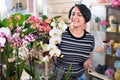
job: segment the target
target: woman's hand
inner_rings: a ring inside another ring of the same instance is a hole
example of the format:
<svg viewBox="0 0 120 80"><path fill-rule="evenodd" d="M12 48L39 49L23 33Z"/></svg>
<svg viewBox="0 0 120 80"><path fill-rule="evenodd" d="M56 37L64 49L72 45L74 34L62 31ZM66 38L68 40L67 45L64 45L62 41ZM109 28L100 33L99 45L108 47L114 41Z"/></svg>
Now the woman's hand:
<svg viewBox="0 0 120 80"><path fill-rule="evenodd" d="M92 60L93 59L89 58L84 62L84 68L89 69L87 68L92 68Z"/></svg>

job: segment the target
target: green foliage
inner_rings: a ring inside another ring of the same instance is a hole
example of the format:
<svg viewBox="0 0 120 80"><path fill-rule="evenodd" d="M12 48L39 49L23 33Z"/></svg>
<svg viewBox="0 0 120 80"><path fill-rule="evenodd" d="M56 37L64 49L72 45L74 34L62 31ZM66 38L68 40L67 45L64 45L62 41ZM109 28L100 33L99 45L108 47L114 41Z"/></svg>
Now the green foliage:
<svg viewBox="0 0 120 80"><path fill-rule="evenodd" d="M43 21L48 18L46 15L42 15L42 17Z"/></svg>
<svg viewBox="0 0 120 80"><path fill-rule="evenodd" d="M101 20L98 16L97 18L96 16L95 21L97 23L101 22Z"/></svg>
<svg viewBox="0 0 120 80"><path fill-rule="evenodd" d="M25 15L20 13L17 13L13 14L8 18L3 19L0 23L1 23L1 26L0 27L8 27L12 25L13 26L12 29L13 31L15 29L17 24L20 26L22 26L25 20L26 21L29 17L30 16L32 15L30 14L25 14ZM30 26L29 25L31 24L26 24L25 27L26 29L26 27L29 28Z"/></svg>
<svg viewBox="0 0 120 80"><path fill-rule="evenodd" d="M37 66L28 65L24 65L24 68L27 73L32 77L32 80L39 80L40 73L39 73L37 68L35 67Z"/></svg>
<svg viewBox="0 0 120 80"><path fill-rule="evenodd" d="M71 72L72 64L70 64L67 72L65 76L65 80L69 80L69 78L71 74Z"/></svg>
<svg viewBox="0 0 120 80"><path fill-rule="evenodd" d="M56 16L52 18L51 21L53 21L55 19L56 20L62 16Z"/></svg>

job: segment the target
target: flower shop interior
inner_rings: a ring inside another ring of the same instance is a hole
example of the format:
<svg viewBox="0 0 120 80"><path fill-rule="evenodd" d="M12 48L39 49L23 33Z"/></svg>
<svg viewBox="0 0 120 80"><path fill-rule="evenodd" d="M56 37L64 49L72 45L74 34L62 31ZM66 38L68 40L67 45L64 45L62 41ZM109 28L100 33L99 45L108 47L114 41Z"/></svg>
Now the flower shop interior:
<svg viewBox="0 0 120 80"><path fill-rule="evenodd" d="M54 65L54 63L51 58L49 61L46 56L42 56L38 53L45 51L44 53L46 54L48 53L46 49L49 35L45 34L50 30L49 26L48 25L50 24L50 19L57 18L61 17L60 18L64 22L63 26L65 23L68 27L70 23L70 21L68 18L68 13L70 8L75 4L79 4L83 3L84 4L90 9L92 14L91 16L91 20L86 24L87 26L85 29L91 33L94 36L95 40L95 47L93 52L92 61L92 69L88 70L86 74L88 76L86 76L88 80L120 80L120 14L120 0L0 0L1 4L0 5L0 80L58 80L60 79L55 79L49 78L54 75L52 75L48 76L50 72ZM35 32L42 30L41 26L44 25L47 25L48 27L41 32L47 32L42 34L43 33ZM40 26L39 27L38 31L32 28L36 28L36 26ZM25 45L28 47L26 48L23 46L21 48L21 45ZM23 41L19 40L24 37ZM32 47L36 50L32 50L31 48ZM46 21L45 24L41 22ZM11 34L11 37L9 37L9 34ZM37 25L41 23L41 25ZM37 49L40 48L39 50Z"/></svg>

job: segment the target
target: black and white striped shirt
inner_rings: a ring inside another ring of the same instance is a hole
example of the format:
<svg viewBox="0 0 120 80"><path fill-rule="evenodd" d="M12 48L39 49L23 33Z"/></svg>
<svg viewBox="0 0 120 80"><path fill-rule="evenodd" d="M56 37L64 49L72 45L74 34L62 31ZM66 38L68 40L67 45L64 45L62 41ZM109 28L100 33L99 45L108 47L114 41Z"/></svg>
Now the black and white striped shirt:
<svg viewBox="0 0 120 80"><path fill-rule="evenodd" d="M78 38L74 37L70 32L68 27L65 32L64 34L63 32L62 39L62 40L60 44L59 43L59 47L61 51L64 56L61 58L57 58L57 67L59 68L60 66L64 66L65 72L66 73L70 64L72 64L72 68L71 71L72 69L71 77L77 77L81 75L84 71L83 63L87 60L91 51L93 51L95 43L94 41L94 37L89 33L90 32L84 31L84 35L82 37Z"/></svg>

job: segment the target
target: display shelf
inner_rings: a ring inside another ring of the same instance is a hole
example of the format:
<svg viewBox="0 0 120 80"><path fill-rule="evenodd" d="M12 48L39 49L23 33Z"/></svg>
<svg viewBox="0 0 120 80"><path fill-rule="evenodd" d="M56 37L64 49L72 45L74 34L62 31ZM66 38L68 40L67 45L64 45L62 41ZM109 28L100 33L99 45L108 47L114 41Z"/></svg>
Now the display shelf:
<svg viewBox="0 0 120 80"><path fill-rule="evenodd" d="M120 25L120 14L119 16L120 11L120 7L118 8L113 8L111 5L113 4L109 3L97 3L95 4L91 4L90 7L92 10L92 7L101 6L105 6L106 16L106 20L109 21L108 19L110 15L114 15L117 16L119 23L117 24L118 26L116 32L107 32L106 30L105 35L106 35L105 38L107 39L114 40L115 43L120 43L120 31L118 29ZM114 63L116 60L120 60L120 58L115 56L116 50L112 50L114 51L113 54L115 55L108 55L106 54L105 64L110 67L114 67ZM91 19L91 23L92 23L94 22L92 20L95 20L93 19L94 17ZM92 32L92 28L94 31L93 26L91 26L91 30ZM110 27L109 25L108 28ZM92 24L90 24L92 25L94 24Z"/></svg>
<svg viewBox="0 0 120 80"><path fill-rule="evenodd" d="M98 80L114 80L105 75L100 74L93 70L88 72L89 80L94 80L95 77L95 80L97 79Z"/></svg>
<svg viewBox="0 0 120 80"><path fill-rule="evenodd" d="M115 53L111 55L106 55L106 65L109 67L114 67L114 63L116 60L120 60L120 57L116 57L115 54Z"/></svg>
<svg viewBox="0 0 120 80"><path fill-rule="evenodd" d="M106 38L114 40L116 42L120 42L120 32L106 32Z"/></svg>

